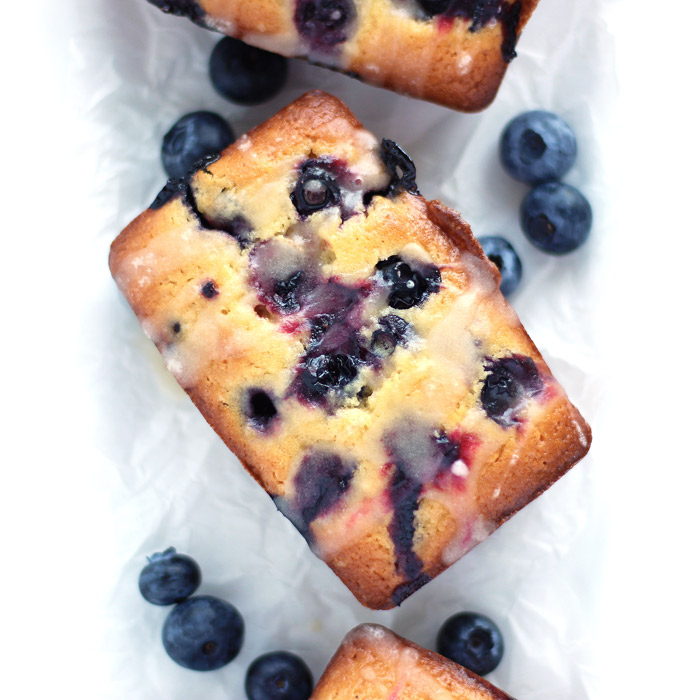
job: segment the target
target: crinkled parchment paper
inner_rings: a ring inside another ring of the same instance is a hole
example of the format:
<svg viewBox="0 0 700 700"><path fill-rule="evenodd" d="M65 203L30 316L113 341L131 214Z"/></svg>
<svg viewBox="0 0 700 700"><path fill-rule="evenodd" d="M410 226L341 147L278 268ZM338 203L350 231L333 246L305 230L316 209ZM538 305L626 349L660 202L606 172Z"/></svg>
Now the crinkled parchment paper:
<svg viewBox="0 0 700 700"><path fill-rule="evenodd" d="M484 612L498 622L506 638L505 659L489 679L521 700L591 697L597 684L592 662L602 538L596 484L595 430L602 383L591 311L596 297L595 267L606 218L605 181L598 135L616 99L612 40L602 19L605 0L542 0L523 36L495 103L480 115L466 115L380 90L300 61L291 61L288 86L273 101L254 108L240 108L218 98L207 80L208 54L218 37L183 20L163 15L144 0L73 0L69 34L70 80L77 130L95 165L81 186L90 211L98 211L87 245L97 265L84 273L93 292L82 308L83 375L93 400L93 424L88 427L96 448L95 468L108 488L113 537L101 556L114 570L113 589L104 591L101 654L109 699L223 700L243 697L243 679L247 666L259 653L284 648L304 656L317 678L345 632L362 621L377 621L430 648L441 624L452 613L466 609ZM184 112L208 108L224 115L240 135L310 88L323 88L344 100L372 132L396 140L416 161L420 191L460 210L478 235L501 234L510 239L524 260L524 280L511 302L554 372L593 427L594 447L587 459L453 567L393 611L375 613L362 608L283 517L209 427L171 377L108 274L107 255L110 242L127 223L149 204L166 179L159 162L160 138ZM497 138L507 120L532 107L550 109L567 118L579 137L579 158L566 181L582 189L594 206L593 236L582 250L558 260L530 247L518 227L518 208L527 188L509 179L497 161ZM246 620L246 640L239 658L222 670L204 675L179 668L166 656L159 639L167 610L143 602L135 584L147 555L171 545L196 557L204 571L201 591L233 601Z"/></svg>

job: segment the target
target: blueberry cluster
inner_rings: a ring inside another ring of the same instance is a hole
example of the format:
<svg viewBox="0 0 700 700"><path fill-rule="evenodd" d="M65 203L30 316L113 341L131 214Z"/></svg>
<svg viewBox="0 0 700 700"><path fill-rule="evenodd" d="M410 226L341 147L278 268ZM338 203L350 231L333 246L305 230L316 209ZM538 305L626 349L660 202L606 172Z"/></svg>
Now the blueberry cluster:
<svg viewBox="0 0 700 700"><path fill-rule="evenodd" d="M592 223L592 211L589 202L577 189L560 181L573 165L577 154L577 144L573 129L560 117L544 110L536 110L522 114L510 121L501 135L500 144L500 159L505 170L515 179L534 186L522 203L520 213L521 227L531 243L544 252L557 255L569 253L579 248L588 238Z"/></svg>
<svg viewBox="0 0 700 700"><path fill-rule="evenodd" d="M174 605L163 626L162 641L167 653L176 663L191 670L206 671L221 668L236 657L242 646L244 634L244 622L238 610L228 602L210 595L192 596L201 583L201 571L195 560L186 555L179 554L172 547L150 557L139 578L139 588L145 600L157 605Z"/></svg>
<svg viewBox="0 0 700 700"><path fill-rule="evenodd" d="M179 554L172 546L163 552L152 555L139 575L139 590L147 601L156 605L175 605L164 622L162 641L168 655L179 665L191 670L204 671L219 669L234 659L242 647L244 635L244 621L238 610L228 602L210 595L193 595L201 583L201 571L195 560L187 555ZM309 668L300 657L285 651L266 653L254 660L248 669L245 682L245 689L248 700L309 700L313 687L313 679Z"/></svg>

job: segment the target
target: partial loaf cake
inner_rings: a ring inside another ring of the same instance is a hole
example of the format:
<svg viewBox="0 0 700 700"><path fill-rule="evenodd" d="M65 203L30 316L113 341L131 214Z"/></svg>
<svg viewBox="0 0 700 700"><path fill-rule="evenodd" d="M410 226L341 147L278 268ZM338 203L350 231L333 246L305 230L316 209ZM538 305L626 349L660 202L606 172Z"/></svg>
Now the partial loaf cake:
<svg viewBox="0 0 700 700"><path fill-rule="evenodd" d="M513 700L511 697L482 678L446 658L425 649L376 624L362 624L347 634L319 681L310 700L457 700Z"/></svg>
<svg viewBox="0 0 700 700"><path fill-rule="evenodd" d="M306 57L314 63L334 68L374 85L468 112L482 110L494 99L508 64L515 56L515 46L522 30L537 4L537 0L148 0L164 11L191 19L200 25L243 40L248 43L286 56Z"/></svg>
<svg viewBox="0 0 700 700"><path fill-rule="evenodd" d="M418 193L413 162L395 143L370 135L340 101L322 92L306 94L183 180L169 182L153 204L120 234L111 247L111 273L174 375L207 420L284 513L365 606L390 609L458 559L563 474L588 451L590 432L499 291L499 274L458 214L436 201L428 202Z"/></svg>

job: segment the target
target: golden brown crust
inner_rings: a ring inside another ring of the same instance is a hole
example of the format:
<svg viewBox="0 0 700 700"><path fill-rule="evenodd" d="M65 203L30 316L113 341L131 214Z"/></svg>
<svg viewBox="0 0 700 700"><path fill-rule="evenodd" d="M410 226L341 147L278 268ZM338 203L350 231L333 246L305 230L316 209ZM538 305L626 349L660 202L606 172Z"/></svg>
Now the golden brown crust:
<svg viewBox="0 0 700 700"><path fill-rule="evenodd" d="M483 110L494 100L508 65L503 56L503 45L508 33L502 21L496 21L474 32L470 31L471 22L462 18L435 17L428 21L394 4L392 0L363 0L356 3L358 18L355 31L341 47L339 55L314 55L313 60L350 74L371 84L447 106L461 111L472 112ZM305 56L307 49L294 24L295 2L284 0L262 0L258 2L243 2L239 0L199 0L211 26L224 33L287 55ZM512 6L519 1L520 11L515 33L518 38L539 0L510 0Z"/></svg>
<svg viewBox="0 0 700 700"><path fill-rule="evenodd" d="M333 246L333 268L343 275L367 274L377 262L417 242L427 256L442 266L443 290L410 320L418 325L427 316L449 320L451 310L461 295L487 291L482 313L494 319L486 337L494 346L532 358L549 388L524 429L506 431L488 418L479 423L484 434L483 457L470 475L470 489L464 496L478 522L464 525L439 490L425 492L418 510L415 549L423 564L422 577L408 584L395 564L394 545L388 533L390 509L378 509L359 536L333 549L324 558L362 604L372 608L393 608L404 595L450 566L468 547L447 556L465 526L484 529L483 536L541 493L587 453L591 430L555 383L544 360L498 291L499 273L484 255L469 227L453 209L403 192L394 198L376 197L366 215L351 217L334 233L325 232ZM283 496L290 473L307 446L332 442L349 453L359 449L373 422L382 421L394 405L418 405L429 411L450 392L456 392L454 416L442 419L449 430L462 424L476 402L471 388L459 383L437 384L433 365L407 353L404 371L393 373L394 388L376 392L361 414L324 416L320 421L303 423L303 430L272 439L249 428L238 407L244 387L261 385L285 391L275 383L304 352L300 338L278 332L274 324L254 310L240 282L246 279L249 261L229 236L215 231L201 231L196 214L182 197L176 197L159 209L145 211L120 234L112 245L109 268L152 339L166 356L173 340L167 334L173 307L184 330L189 324L215 321L232 312L237 320L232 340L216 335L197 356L197 375L177 377L200 412L253 476L271 496ZM342 102L322 92L308 93L233 144L220 159L192 177L191 185L200 208L213 207L219 191L264 192L262 215L267 216L268 183L282 183L282 200L289 203L289 174L302 159L317 154L339 154L349 163L359 163L373 141ZM215 305L198 294L197 283L214 274L222 292ZM295 223L283 217L270 222L271 231L283 231ZM312 528L321 542L324 528L343 527L331 519ZM472 546L483 535L469 531ZM194 237L197 246L194 260L189 249ZM255 346L254 354L246 350L246 338Z"/></svg>
<svg viewBox="0 0 700 700"><path fill-rule="evenodd" d="M397 700L431 700L436 697L447 698L451 700L514 700L509 695L475 674L445 658L395 634L380 625L363 624L348 633L322 675L310 700L384 700L388 697Z"/></svg>

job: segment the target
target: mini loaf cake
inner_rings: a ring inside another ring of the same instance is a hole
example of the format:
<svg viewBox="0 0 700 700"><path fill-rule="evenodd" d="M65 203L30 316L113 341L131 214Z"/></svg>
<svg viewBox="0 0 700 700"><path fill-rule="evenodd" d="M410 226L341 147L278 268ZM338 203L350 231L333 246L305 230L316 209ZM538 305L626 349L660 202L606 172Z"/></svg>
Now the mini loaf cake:
<svg viewBox="0 0 700 700"><path fill-rule="evenodd" d="M537 4L534 0L148 0L164 11L189 18L202 26L239 38L248 43L287 56L307 57L310 61L345 72L368 83L465 111L477 111L486 107L494 98L509 62L514 58L517 39Z"/></svg>
<svg viewBox="0 0 700 700"><path fill-rule="evenodd" d="M309 92L184 179L169 182L152 205L121 233L111 247L111 273L170 369L207 420L284 513L365 606L389 609L450 565L551 484L588 451L590 430L568 399L499 290L499 275L457 213L418 194L413 161L393 142L372 137L340 101L322 92Z"/></svg>
<svg viewBox="0 0 700 700"><path fill-rule="evenodd" d="M395 634L382 626L373 624L362 624L348 633L320 679L310 700L444 700L512 700L512 698L479 676L443 657L427 650Z"/></svg>

